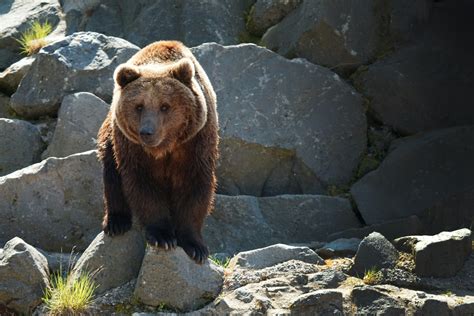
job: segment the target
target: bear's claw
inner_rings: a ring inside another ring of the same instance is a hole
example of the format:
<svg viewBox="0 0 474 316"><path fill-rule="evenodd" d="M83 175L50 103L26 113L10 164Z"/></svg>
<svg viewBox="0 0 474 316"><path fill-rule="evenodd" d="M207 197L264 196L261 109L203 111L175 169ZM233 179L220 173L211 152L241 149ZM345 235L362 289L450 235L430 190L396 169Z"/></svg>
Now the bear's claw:
<svg viewBox="0 0 474 316"><path fill-rule="evenodd" d="M177 242L175 235L173 231L168 229L161 229L155 226L148 226L146 229L146 239L148 243L152 246L158 247L162 248L166 250L170 250L176 248Z"/></svg>
<svg viewBox="0 0 474 316"><path fill-rule="evenodd" d="M109 215L105 221L104 219L103 228L103 232L109 236L114 236L121 235L128 231L131 228L132 224L131 218L130 216L118 215Z"/></svg>
<svg viewBox="0 0 474 316"><path fill-rule="evenodd" d="M203 264L206 260L208 258L209 252L207 246L197 241L189 240L180 240L182 241L178 241L178 245L182 247L189 257L199 264Z"/></svg>

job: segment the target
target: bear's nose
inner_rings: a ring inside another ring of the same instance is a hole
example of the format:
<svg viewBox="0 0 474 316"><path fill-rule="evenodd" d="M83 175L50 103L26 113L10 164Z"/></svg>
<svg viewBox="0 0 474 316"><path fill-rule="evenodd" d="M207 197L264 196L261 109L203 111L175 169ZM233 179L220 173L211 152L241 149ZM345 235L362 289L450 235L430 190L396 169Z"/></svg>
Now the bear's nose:
<svg viewBox="0 0 474 316"><path fill-rule="evenodd" d="M154 134L154 129L150 126L143 126L141 127L139 132L141 136L150 136Z"/></svg>

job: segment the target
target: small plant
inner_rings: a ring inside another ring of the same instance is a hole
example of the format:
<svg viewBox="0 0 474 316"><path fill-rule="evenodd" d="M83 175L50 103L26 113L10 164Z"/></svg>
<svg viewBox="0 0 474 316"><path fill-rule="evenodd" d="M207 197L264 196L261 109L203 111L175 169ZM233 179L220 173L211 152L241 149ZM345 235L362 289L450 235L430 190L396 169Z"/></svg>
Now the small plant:
<svg viewBox="0 0 474 316"><path fill-rule="evenodd" d="M228 257L227 257L224 259L217 258L217 257L212 255L208 258L217 265L223 267L224 269L227 268L230 262L230 258Z"/></svg>
<svg viewBox="0 0 474 316"><path fill-rule="evenodd" d="M453 292L451 290L447 290L442 294L447 296L449 296L447 297L453 296Z"/></svg>
<svg viewBox="0 0 474 316"><path fill-rule="evenodd" d="M365 284L372 285L376 284L381 281L382 276L380 272L377 268L374 267L365 272L363 279L363 281Z"/></svg>
<svg viewBox="0 0 474 316"><path fill-rule="evenodd" d="M48 44L45 37L51 33L52 27L50 23L46 21L46 22L42 23L38 21L34 21L31 25L29 29L22 33L20 39L17 39L21 47L21 53L25 54L29 56L36 53L43 47Z"/></svg>
<svg viewBox="0 0 474 316"><path fill-rule="evenodd" d="M92 279L92 274L84 273L76 278L71 277L71 274L65 276L60 271L52 275L49 286L46 290L43 300L50 315L80 315L85 313L93 300L94 293L97 287L95 283Z"/></svg>

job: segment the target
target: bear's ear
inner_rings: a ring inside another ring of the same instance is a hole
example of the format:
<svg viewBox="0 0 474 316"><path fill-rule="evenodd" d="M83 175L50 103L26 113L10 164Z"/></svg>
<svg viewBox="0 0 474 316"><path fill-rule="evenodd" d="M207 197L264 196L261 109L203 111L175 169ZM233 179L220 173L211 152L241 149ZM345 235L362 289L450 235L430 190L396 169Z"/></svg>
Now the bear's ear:
<svg viewBox="0 0 474 316"><path fill-rule="evenodd" d="M193 78L195 73L195 69L192 61L188 58L183 58L173 65L171 71L171 76L185 84L190 84L192 79Z"/></svg>
<svg viewBox="0 0 474 316"><path fill-rule="evenodd" d="M115 81L119 86L123 88L124 87L129 83L139 78L141 74L140 73L137 67L136 67L132 65L123 64L119 66L118 66L114 74Z"/></svg>

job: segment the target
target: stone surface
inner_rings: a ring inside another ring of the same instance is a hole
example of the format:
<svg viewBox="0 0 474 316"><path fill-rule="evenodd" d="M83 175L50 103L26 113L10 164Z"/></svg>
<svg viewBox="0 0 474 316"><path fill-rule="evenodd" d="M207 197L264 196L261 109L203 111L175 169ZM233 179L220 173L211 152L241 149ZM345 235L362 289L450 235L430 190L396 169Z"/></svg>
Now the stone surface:
<svg viewBox="0 0 474 316"><path fill-rule="evenodd" d="M155 41L174 39L181 41L190 47L207 42L216 42L222 44L235 44L239 42L239 37L245 29L245 12L255 0L190 1L145 0L132 2L124 0L116 1L112 0L88 1L79 4L66 0L63 4L63 8L66 14L67 28L67 34L79 31L93 31L123 38L141 47Z"/></svg>
<svg viewBox="0 0 474 316"><path fill-rule="evenodd" d="M341 292L337 290L329 289L325 289L307 293L300 296L295 299L290 305L290 309L294 314L301 315L344 315L343 310L343 296Z"/></svg>
<svg viewBox="0 0 474 316"><path fill-rule="evenodd" d="M101 169L94 150L62 158L50 158L0 178L0 234L0 242L19 236L29 243L48 251L68 252L74 247L79 251L85 249L99 232L102 214L102 188Z"/></svg>
<svg viewBox="0 0 474 316"><path fill-rule="evenodd" d="M437 299L429 298L425 300L424 300L421 305L418 313L415 313L415 315L421 315L419 316L430 315L450 316L450 312L449 307L446 301L444 301Z"/></svg>
<svg viewBox="0 0 474 316"><path fill-rule="evenodd" d="M92 280L94 280L98 286L95 293L101 293L107 290L117 287L126 283L132 279L137 278L145 252L145 241L140 232L133 229L120 236L110 237L101 232L92 242L79 259L72 272L72 277L77 278L84 273L92 275Z"/></svg>
<svg viewBox="0 0 474 316"><path fill-rule="evenodd" d="M43 158L52 157L62 157L96 148L96 143L97 133L109 110L109 105L102 100L91 93L80 92L64 97L59 110L57 123L52 140L47 149L42 155Z"/></svg>
<svg viewBox="0 0 474 316"><path fill-rule="evenodd" d="M278 243L295 243L308 242L316 240L325 240L328 234L354 227L359 227L360 223L352 211L349 200L325 196L307 195L288 195L259 198L248 196L231 196L217 195L214 212L205 220L205 226L203 230L204 238L211 252L224 252L230 254L262 247Z"/></svg>
<svg viewBox="0 0 474 316"><path fill-rule="evenodd" d="M469 13L474 9L474 2L463 0L455 3L451 1L438 1L433 4L432 14L429 19L429 24L423 28L423 32L417 33L412 45L401 48L385 58L381 59L370 65L366 71L361 71L355 79L355 85L370 98L370 110L378 120L392 127L400 133L405 134L413 134L424 131L455 126L474 124L474 110L470 105L473 100L471 83L474 75L470 70L474 65L472 59L474 52L474 44L463 39L474 31L474 24ZM451 66L452 60L456 60L456 66ZM416 6L415 2L422 1L411 1L412 5ZM405 3L410 1L401 1Z"/></svg>
<svg viewBox="0 0 474 316"><path fill-rule="evenodd" d="M0 118L0 177L14 171L30 165L40 160L40 154L43 149L43 145L39 131L33 124L21 120Z"/></svg>
<svg viewBox="0 0 474 316"><path fill-rule="evenodd" d="M202 265L198 265L188 257L182 248L178 247L176 250L166 251L160 250L149 246L146 251L137 281L134 294L136 298L145 304L153 306L158 306L162 304L181 311L187 311L195 309L212 300L219 294L222 287L223 279L223 269L208 260Z"/></svg>
<svg viewBox="0 0 474 316"><path fill-rule="evenodd" d="M128 60L132 55L138 51L138 47L122 39L91 32L79 32L46 46L38 53L34 62L15 93L12 95L11 106L19 115L31 118L36 118L43 115L55 115L64 96L76 92L91 92L106 101L110 101L113 90L113 72L118 65Z"/></svg>
<svg viewBox="0 0 474 316"><path fill-rule="evenodd" d="M35 58L32 56L30 57L26 57L11 65L6 69L0 73L0 91L10 96L15 92L22 79L30 68Z"/></svg>
<svg viewBox="0 0 474 316"><path fill-rule="evenodd" d="M10 109L10 97L0 92L0 118L8 118L11 116Z"/></svg>
<svg viewBox="0 0 474 316"><path fill-rule="evenodd" d="M357 252L361 239L357 238L350 238L348 239L344 238L340 238L327 243L321 248L318 249L317 252L321 256L329 258L336 256L342 256L353 255Z"/></svg>
<svg viewBox="0 0 474 316"><path fill-rule="evenodd" d="M461 229L453 232L443 232L433 236L408 236L399 238L394 241L398 248L410 251L415 256L415 273L420 276L425 277L433 276L434 277L447 277L454 276L463 266L465 262L472 252L472 238L470 229Z"/></svg>
<svg viewBox="0 0 474 316"><path fill-rule="evenodd" d="M250 44L224 47L216 44L204 44L192 50L206 71L216 91L219 105L220 133L221 137L220 152L221 157L217 170L220 193L233 195L240 194L263 196L291 193L322 193L321 183L328 184L345 183L350 179L362 153L366 148L366 121L361 97L337 75L327 69L300 59L290 61L266 49Z"/></svg>
<svg viewBox="0 0 474 316"><path fill-rule="evenodd" d="M28 29L33 21L39 20L41 22L48 21L54 27L59 21L59 15L60 10L58 1L54 0L44 0L32 2L28 0L9 0L0 2L0 19L2 22L0 28L0 71L6 68L11 64L21 59L20 47L16 39L20 38L22 33Z"/></svg>
<svg viewBox="0 0 474 316"><path fill-rule="evenodd" d="M318 264L324 264L324 260L317 255L314 251L307 247L297 247L281 244L276 244L267 247L239 253L233 257L229 264L230 267L236 267L250 269L260 269L272 266L276 264L290 260L298 260L309 263Z"/></svg>
<svg viewBox="0 0 474 316"><path fill-rule="evenodd" d="M262 36L267 29L281 21L284 17L298 6L303 0L257 0L253 7L251 9L248 17L247 24L247 30L251 33L257 36Z"/></svg>
<svg viewBox="0 0 474 316"><path fill-rule="evenodd" d="M420 215L431 208L431 225L435 217L439 220L447 219L446 223L441 222L437 223L438 227L446 225L452 226L453 222L464 227L469 226L474 215L470 195L465 196L466 200L457 200L458 207L454 208L446 202L455 196L463 197L463 193L473 191L472 179L474 175L472 165L474 159L474 125L433 131L428 133L397 140L392 144L390 152L378 169L366 175L352 186L351 191L360 213L367 224L373 224L415 215ZM458 223L462 218L465 223Z"/></svg>
<svg viewBox="0 0 474 316"><path fill-rule="evenodd" d="M327 269L308 276L308 285L315 288L336 288L348 277L344 273L338 270L334 269Z"/></svg>
<svg viewBox="0 0 474 316"><path fill-rule="evenodd" d="M387 315L394 316L405 315L405 309L402 304L395 298L388 294L386 294L377 288L369 286L361 286L353 289L351 293L351 300L355 307L355 314L358 315Z"/></svg>
<svg viewBox="0 0 474 316"><path fill-rule="evenodd" d="M48 278L48 264L46 258L32 246L28 244L20 238L16 237L6 243L0 256L0 304L20 314L31 314L34 308L41 303L41 299L43 295L43 291L49 283Z"/></svg>
<svg viewBox="0 0 474 316"><path fill-rule="evenodd" d="M395 267L398 257L398 253L394 246L382 235L376 232L375 231L361 241L355 257L353 266L351 268L351 273L360 277L363 277L365 272L371 269L391 268Z"/></svg>

